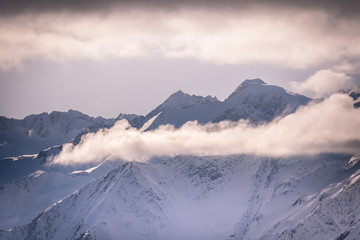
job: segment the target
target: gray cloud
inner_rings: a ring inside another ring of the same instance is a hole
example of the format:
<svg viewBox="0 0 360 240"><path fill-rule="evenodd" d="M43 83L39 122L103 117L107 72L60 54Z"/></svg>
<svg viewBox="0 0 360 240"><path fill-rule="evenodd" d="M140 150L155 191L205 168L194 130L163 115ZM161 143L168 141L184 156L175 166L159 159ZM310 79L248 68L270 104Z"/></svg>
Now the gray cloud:
<svg viewBox="0 0 360 240"><path fill-rule="evenodd" d="M0 15L9 15L18 14L26 12L30 12L35 13L39 12L68 11L83 12L94 11L108 11L115 8L140 8L147 9L151 8L155 9L174 10L181 8L218 9L219 11L223 9L241 9L260 5L275 8L291 8L314 9L324 10L339 14L343 16L357 16L360 8L360 2L355 0L345 0L341 1L333 0L295 0L291 1L287 0L275 0L271 1L263 0L224 0L220 1L214 0L186 0L184 1L172 0L104 0L100 1L96 0L79 0L75 1L69 0L58 1L38 0L4 0L0 9Z"/></svg>
<svg viewBox="0 0 360 240"><path fill-rule="evenodd" d="M184 10L175 12L163 12L159 10L144 10L111 12L105 16L97 14L78 14L66 12L19 15L0 20L0 68L7 69L21 66L28 59L39 58L61 62L72 60L79 60L90 59L96 60L126 58L145 58L155 56L160 56L168 58L185 58L196 59L203 62L212 62L218 64L243 64L264 63L283 67L300 68L331 62L335 63L344 59L360 57L360 26L359 22L353 19L335 19L333 15L319 11L299 11L295 9L275 9L269 10L264 8L260 10L250 9L239 13L231 9L225 13L219 10Z"/></svg>

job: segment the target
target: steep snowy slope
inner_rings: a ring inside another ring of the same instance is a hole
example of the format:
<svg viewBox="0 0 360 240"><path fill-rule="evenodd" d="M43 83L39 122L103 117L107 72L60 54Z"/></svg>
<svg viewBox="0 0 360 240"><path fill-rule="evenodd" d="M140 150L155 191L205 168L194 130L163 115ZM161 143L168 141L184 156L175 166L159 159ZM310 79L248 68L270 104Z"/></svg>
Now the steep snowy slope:
<svg viewBox="0 0 360 240"><path fill-rule="evenodd" d="M88 185L54 205L33 219L29 224L16 227L12 230L0 232L1 239L216 239L309 239L334 239L343 235L357 236L359 227L359 162L356 157L349 162L350 156L332 155L322 155L310 157L297 157L278 159L241 155L225 157L215 156L202 157L182 156L160 163L142 163L130 162L117 167L102 178Z"/></svg>
<svg viewBox="0 0 360 240"><path fill-rule="evenodd" d="M31 115L24 118L23 120L11 119L4 117L0 117L0 158L7 157L17 156L25 154L36 154L43 149L56 145L65 143L81 133L82 130L93 125L98 125L102 126L107 125L112 125L115 120L113 119L105 119L101 117L96 118L90 117L77 111L70 110L67 112L60 112L44 113L37 115Z"/></svg>
<svg viewBox="0 0 360 240"><path fill-rule="evenodd" d="M283 116L295 112L298 107L307 104L310 100L310 99L302 95L291 93L278 86L268 85L260 79L256 79L252 80L246 80L224 101L225 109L226 109L215 121L228 120L236 121L240 119L249 119L250 121L255 123L268 122L272 121L275 117Z"/></svg>
<svg viewBox="0 0 360 240"><path fill-rule="evenodd" d="M3 181L7 180L6 184L0 187L0 229L9 229L17 225L27 223L38 214L54 203L69 195L87 184L100 178L113 169L123 165L123 162L119 160L115 161L106 160L96 166L83 170L73 170L76 169L84 169L87 165L69 166L51 166L44 164L41 157L37 158L33 157L33 159L27 159L25 163L12 166L14 168L18 167L18 174L15 180L9 180L2 176Z"/></svg>
<svg viewBox="0 0 360 240"><path fill-rule="evenodd" d="M296 162L285 164L281 161L269 161L268 165L263 165L255 175L258 180L257 194L253 196L247 214L241 218L237 225L235 232L228 239L334 239L342 234L344 229L349 229L353 227L350 222L344 223L342 229L337 229L330 234L328 233L314 237L319 232L327 232L329 228L325 221L317 225L310 223L309 228L313 233L309 235L305 235L299 231L295 238L295 228L303 223L308 221L308 217L312 215L317 209L323 205L324 201L344 187L347 183L360 168L359 163L349 168L345 160L350 158L337 155L324 155L316 158L308 157L296 158L290 160ZM336 213L338 206L328 206L328 209L323 212L324 218L344 218L344 212L340 211ZM360 204L359 200L353 199L356 201L348 206L352 208ZM360 182L356 182L355 185L360 185Z"/></svg>
<svg viewBox="0 0 360 240"><path fill-rule="evenodd" d="M259 79L245 80L225 101L219 101L215 98L209 97L191 96L180 91L173 94L163 103L145 117L145 122L156 116L148 130L154 129L163 124L171 124L178 128L188 121L198 121L199 123L216 122L224 120L238 121L240 119L247 119L256 124L265 122L269 122L275 118L284 115L294 112L299 106L306 105L311 99L301 95L288 92L280 87L269 85Z"/></svg>
<svg viewBox="0 0 360 240"><path fill-rule="evenodd" d="M280 233L273 235L271 239L333 239L337 240L350 239L360 239L360 172L359 170L346 181L339 183L340 188L334 193L333 189L326 189L321 196L320 202L310 214L296 224L290 222L292 227ZM270 239L268 237L263 239Z"/></svg>
<svg viewBox="0 0 360 240"><path fill-rule="evenodd" d="M56 204L34 219L30 225L18 227L14 231L16 238L49 239L76 239L86 235L90 230L92 236L101 239L121 239L125 237L133 239L139 239L152 236L156 236L156 228L161 228L166 222L165 216L162 212L167 198L157 189L152 189L149 183L150 179L145 176L140 164L128 163L115 169L110 172L100 180L81 189L71 196ZM46 227L49 231L42 231ZM155 229L148 226L156 226ZM65 223L62 219L66 219Z"/></svg>
<svg viewBox="0 0 360 240"><path fill-rule="evenodd" d="M46 172L38 169L37 171L24 178L13 181L0 188L0 225L2 229L9 229L19 224L24 224L28 222L49 206L58 201L94 180L90 175L80 174L67 174L56 172Z"/></svg>

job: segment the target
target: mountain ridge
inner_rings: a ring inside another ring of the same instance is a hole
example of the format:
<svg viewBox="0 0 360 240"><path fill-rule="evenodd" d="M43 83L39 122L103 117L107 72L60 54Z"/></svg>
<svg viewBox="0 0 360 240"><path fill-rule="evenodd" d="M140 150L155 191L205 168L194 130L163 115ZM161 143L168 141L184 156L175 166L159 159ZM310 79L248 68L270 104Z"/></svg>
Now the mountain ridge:
<svg viewBox="0 0 360 240"><path fill-rule="evenodd" d="M177 128L189 121L197 121L201 124L226 120L235 121L242 119L246 119L255 124L259 124L269 122L280 115L285 115L294 112L300 106L307 104L311 99L301 95L295 94L291 94L282 88L267 84L260 79L248 80L241 83L229 97L223 101L219 101L216 97L208 96L205 97L187 94L180 90L172 94L162 103L145 116L133 114L119 114L117 118L106 119L101 117L91 117L78 111L72 110L65 112L54 111L50 113L33 114L28 116L21 120L17 119L11 119L4 117L0 117L0 158L17 156L25 154L37 154L42 150L52 146L62 144L72 140L76 145L83 135L91 132L95 132L102 128L110 128L118 120L126 119L133 128L141 129L147 122L152 121L144 130L152 130L162 125L170 124Z"/></svg>
<svg viewBox="0 0 360 240"><path fill-rule="evenodd" d="M209 122L217 122L225 120L236 121L242 119L246 119L255 124L267 123L281 115L286 115L295 112L298 107L305 105L313 99L297 94L293 94L280 87L268 85L262 80L258 79L246 80L237 87L224 101L220 101L215 98L211 101L208 101L202 96L202 102L184 108L178 107L182 105L180 103L175 106L168 106L164 105L172 95L162 104L157 107L156 109L146 116L144 121L147 121L156 116L152 123L147 129L152 130L163 124L170 124L179 127L188 121L196 121L201 124ZM192 96L177 92L176 95L180 94L189 98Z"/></svg>

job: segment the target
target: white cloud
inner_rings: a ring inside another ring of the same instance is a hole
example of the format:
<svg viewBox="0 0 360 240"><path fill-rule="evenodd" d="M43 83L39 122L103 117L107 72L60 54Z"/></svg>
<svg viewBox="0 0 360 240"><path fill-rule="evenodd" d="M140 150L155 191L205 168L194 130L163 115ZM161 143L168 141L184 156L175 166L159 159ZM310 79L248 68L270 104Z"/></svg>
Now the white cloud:
<svg viewBox="0 0 360 240"><path fill-rule="evenodd" d="M179 129L175 129L171 126L163 126L154 131L143 132L133 128L125 121L118 122L114 127L85 135L79 145L65 144L61 153L52 160L57 164L78 164L92 162L98 162L106 158L122 159L132 161L144 161L157 156L173 156L183 154L208 155L218 155L239 154L244 153L271 156L303 155L325 153L357 153L360 149L360 109L354 109L352 99L346 95L336 94L320 103L314 104L301 108L295 113L266 125L256 127L248 124L245 120L236 123L230 122L225 122L203 125L199 125L195 122L189 122Z"/></svg>
<svg viewBox="0 0 360 240"><path fill-rule="evenodd" d="M168 12L152 10L115 11L105 14L45 13L34 15L19 15L0 18L0 67L4 69L20 66L28 59L37 58L44 58L56 61L64 61L76 59L92 59L99 60L113 58L148 57L157 55L174 58L190 58L222 64L257 63L264 63L287 67L300 68L332 61L336 61L349 57L360 57L360 26L357 21L350 18L345 20L339 19L335 21L330 14L322 11L291 9L264 9L260 7L256 9L218 11L212 10L181 10Z"/></svg>
<svg viewBox="0 0 360 240"><path fill-rule="evenodd" d="M354 87L355 83L353 78L343 73L336 72L330 69L323 69L318 71L303 82L290 82L290 84L295 91L312 96L319 97L328 96L342 89L346 89Z"/></svg>

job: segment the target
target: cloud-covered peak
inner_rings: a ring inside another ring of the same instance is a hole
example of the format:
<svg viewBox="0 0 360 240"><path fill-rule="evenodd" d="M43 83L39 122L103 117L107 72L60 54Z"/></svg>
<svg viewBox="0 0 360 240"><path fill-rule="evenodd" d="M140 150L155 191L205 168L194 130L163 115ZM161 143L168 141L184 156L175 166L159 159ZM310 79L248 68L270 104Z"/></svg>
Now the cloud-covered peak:
<svg viewBox="0 0 360 240"><path fill-rule="evenodd" d="M354 100L358 100L356 99L360 98L360 87L358 87L351 89L351 90L349 94Z"/></svg>
<svg viewBox="0 0 360 240"><path fill-rule="evenodd" d="M340 90L339 92L340 94L344 94L348 95L355 101L354 106L356 108L360 108L360 87L355 87L355 88L344 90Z"/></svg>

